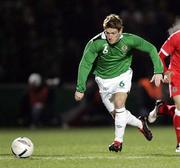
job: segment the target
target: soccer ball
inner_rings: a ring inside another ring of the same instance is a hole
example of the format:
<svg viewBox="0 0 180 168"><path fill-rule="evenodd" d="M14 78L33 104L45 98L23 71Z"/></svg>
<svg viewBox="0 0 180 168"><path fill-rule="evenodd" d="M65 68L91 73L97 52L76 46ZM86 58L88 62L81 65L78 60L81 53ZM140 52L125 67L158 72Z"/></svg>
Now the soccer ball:
<svg viewBox="0 0 180 168"><path fill-rule="evenodd" d="M32 142L29 138L25 137L19 137L15 139L14 139L11 145L11 150L14 155L18 158L26 158L31 156L33 152L34 148L34 146Z"/></svg>

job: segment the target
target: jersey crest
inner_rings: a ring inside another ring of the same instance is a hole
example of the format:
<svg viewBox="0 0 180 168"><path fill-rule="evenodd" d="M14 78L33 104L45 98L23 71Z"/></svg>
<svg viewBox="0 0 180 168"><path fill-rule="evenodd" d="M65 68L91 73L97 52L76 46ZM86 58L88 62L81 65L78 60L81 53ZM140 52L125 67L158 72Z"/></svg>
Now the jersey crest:
<svg viewBox="0 0 180 168"><path fill-rule="evenodd" d="M172 90L172 92L175 92L173 93L177 92L177 87L173 87Z"/></svg>
<svg viewBox="0 0 180 168"><path fill-rule="evenodd" d="M123 45L121 48L122 51L126 53L128 49L128 46L127 45Z"/></svg>

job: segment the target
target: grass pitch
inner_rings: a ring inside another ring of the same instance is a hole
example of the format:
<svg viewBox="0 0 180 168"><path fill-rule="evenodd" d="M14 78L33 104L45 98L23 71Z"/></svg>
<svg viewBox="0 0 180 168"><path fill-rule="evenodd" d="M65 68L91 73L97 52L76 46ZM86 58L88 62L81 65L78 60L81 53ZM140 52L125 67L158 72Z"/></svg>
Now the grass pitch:
<svg viewBox="0 0 180 168"><path fill-rule="evenodd" d="M0 129L0 167L5 168L97 168L167 168L179 168L180 162L180 153L175 153L176 139L174 129L171 127L151 127L154 136L153 140L149 142L144 137L136 128L131 127L127 127L124 139L123 148L121 153L108 152L108 146L112 141L114 137L114 128L107 127L109 128L77 128L64 130L60 128L58 129L39 129L35 130L21 129ZM10 148L12 140L20 136L26 136L32 139L35 147L33 155L29 158L25 159L19 159L14 157L11 152Z"/></svg>

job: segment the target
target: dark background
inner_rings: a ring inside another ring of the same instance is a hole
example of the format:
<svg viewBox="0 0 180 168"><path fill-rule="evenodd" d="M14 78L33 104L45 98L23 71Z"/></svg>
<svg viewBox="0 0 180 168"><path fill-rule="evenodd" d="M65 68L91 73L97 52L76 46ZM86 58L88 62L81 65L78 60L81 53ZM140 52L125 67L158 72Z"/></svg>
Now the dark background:
<svg viewBox="0 0 180 168"><path fill-rule="evenodd" d="M171 1L167 0L113 0L46 0L0 0L0 116L0 125L8 125L17 124L18 116L21 109L21 101L26 88L27 81L30 74L35 72L40 74L44 79L58 77L61 84L54 89L54 103L52 108L48 112L53 114L52 120L57 119L56 123L59 123L66 111L73 114L77 107L79 108L82 106L75 102L73 96L75 88L78 66L84 48L87 42L94 36L102 31L102 23L105 17L111 13L119 14L122 18L124 22L124 32L133 33L142 37L154 44L159 51L159 49L168 36L168 29L180 14L180 1L176 0ZM136 114L140 108L143 98L137 86L137 81L144 77L150 77L153 73L152 64L148 55L134 50L134 57L132 67L134 71L133 83L133 87L127 107ZM100 102L95 90L95 95L88 97L84 106L77 115L76 123L80 123L80 118L83 118L81 114L85 114L84 121L90 124L90 119L100 123L99 121L109 122L109 118L104 114L105 109ZM154 106L154 102L147 101L150 106L150 110Z"/></svg>
<svg viewBox="0 0 180 168"><path fill-rule="evenodd" d="M167 37L167 29L171 26L175 19L180 13L180 5L179 1L159 0L160 1L152 0L128 0L130 1L122 0L117 1L101 0L92 0L90 1L82 0L21 0L1 0L0 3L0 83L25 83L29 75L33 72L37 72L46 77L51 77L56 76L61 78L61 82L76 82L77 67L81 57L83 49L87 41L98 33L102 31L102 23L105 16L111 13L119 14L124 19L124 32L134 33L145 38L154 44L158 50ZM148 74L149 73L147 68L150 63L148 57L134 59L133 67L142 66L135 72L134 80ZM147 65L143 63L147 61ZM136 56L140 55L139 52Z"/></svg>

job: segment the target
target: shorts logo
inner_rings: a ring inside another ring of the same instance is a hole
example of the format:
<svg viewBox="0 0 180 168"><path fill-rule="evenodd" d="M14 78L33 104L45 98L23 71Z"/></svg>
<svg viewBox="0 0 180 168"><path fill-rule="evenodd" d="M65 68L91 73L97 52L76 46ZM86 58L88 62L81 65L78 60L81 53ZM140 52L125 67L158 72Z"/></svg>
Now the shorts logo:
<svg viewBox="0 0 180 168"><path fill-rule="evenodd" d="M103 90L106 91L109 89L107 87L103 87Z"/></svg>
<svg viewBox="0 0 180 168"><path fill-rule="evenodd" d="M180 127L176 127L176 130L180 130Z"/></svg>
<svg viewBox="0 0 180 168"><path fill-rule="evenodd" d="M172 90L172 92L175 92L173 93L177 92L177 87L173 87Z"/></svg>

